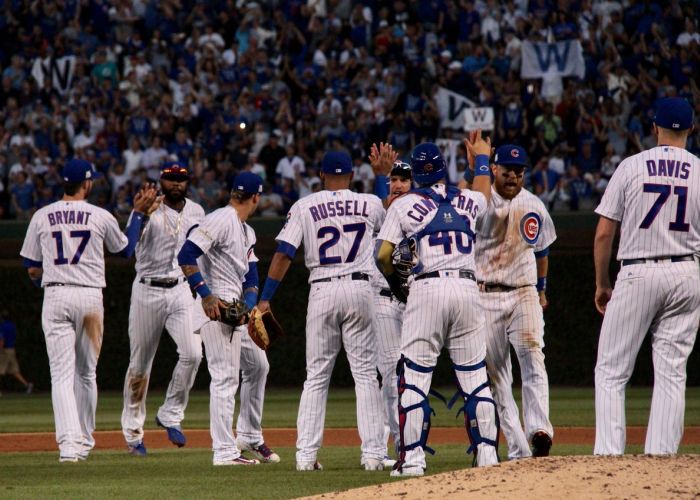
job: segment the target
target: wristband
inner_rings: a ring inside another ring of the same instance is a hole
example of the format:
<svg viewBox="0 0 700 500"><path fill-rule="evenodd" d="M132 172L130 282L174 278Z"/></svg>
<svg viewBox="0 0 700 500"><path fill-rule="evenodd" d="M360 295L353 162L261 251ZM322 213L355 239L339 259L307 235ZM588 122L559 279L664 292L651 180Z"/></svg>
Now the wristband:
<svg viewBox="0 0 700 500"><path fill-rule="evenodd" d="M191 288L200 295L201 298L204 298L212 294L200 272L196 272L188 277L187 280Z"/></svg>
<svg viewBox="0 0 700 500"><path fill-rule="evenodd" d="M268 277L265 282L265 283L260 299L262 301L270 301L276 292L279 285L280 281Z"/></svg>
<svg viewBox="0 0 700 500"><path fill-rule="evenodd" d="M256 305L257 301L257 290L253 291L254 290L249 290L244 293L244 303L251 309Z"/></svg>
<svg viewBox="0 0 700 500"><path fill-rule="evenodd" d="M489 155L476 155L475 160L475 169L474 176L481 176L490 175L489 160Z"/></svg>
<svg viewBox="0 0 700 500"><path fill-rule="evenodd" d="M468 167L465 171L464 176L465 181L471 184L473 182L475 175L474 171Z"/></svg>
<svg viewBox="0 0 700 500"><path fill-rule="evenodd" d="M375 195L382 200L386 199L389 193L388 184L388 180L387 176L383 175L377 175L375 178Z"/></svg>
<svg viewBox="0 0 700 500"><path fill-rule="evenodd" d="M547 281L547 277L539 277L537 280L536 288L538 292L541 292L546 290Z"/></svg>

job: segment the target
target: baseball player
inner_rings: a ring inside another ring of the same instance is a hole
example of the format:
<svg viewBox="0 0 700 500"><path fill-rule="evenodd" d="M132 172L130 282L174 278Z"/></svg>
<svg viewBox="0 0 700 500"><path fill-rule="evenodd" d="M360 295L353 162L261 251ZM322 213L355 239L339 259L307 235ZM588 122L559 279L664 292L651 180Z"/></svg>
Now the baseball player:
<svg viewBox="0 0 700 500"><path fill-rule="evenodd" d="M486 363L502 429L508 445L508 458L514 459L532 456L547 456L552 444L553 428L549 419L549 391L543 351L544 322L542 313L547 304L545 288L548 266L548 248L556 238L553 222L543 203L538 198L522 188L525 169L529 162L524 148L506 143L496 150L495 163L491 168L494 182L490 188L491 202L476 226L478 235L475 248L476 272L480 293L480 303L485 313ZM525 432L520 423L519 412L512 393L512 368L510 356L510 344L515 349L522 375L522 398Z"/></svg>
<svg viewBox="0 0 700 500"><path fill-rule="evenodd" d="M270 308L269 302L287 271L300 244L304 243L306 265L310 272L310 289L306 325L306 349L307 375L299 406L296 468L300 471L321 470L317 455L322 442L328 388L335 360L343 344L356 386L358 428L362 444L361 462L367 470L381 470L386 452L381 396L376 375L376 344L371 325L374 310L369 276L372 266L372 238L384 219L384 210L379 199L373 195L353 193L349 189L352 178L352 161L346 153L330 152L323 156L321 174L326 190L306 196L292 206L285 225L277 237L278 247L273 257L258 307L264 312Z"/></svg>
<svg viewBox="0 0 700 500"><path fill-rule="evenodd" d="M147 221L136 249L136 276L132 288L129 320L130 360L124 383L124 402L121 423L129 453L138 456L146 456L146 448L143 442L143 426L146 416L146 398L151 368L163 329L166 328L177 347L178 359L163 404L159 409L156 418L157 425L165 428L170 441L179 447L185 446L186 439L180 427L192 385L202 356L201 338L193 333L191 313L194 300L177 261L177 253L184 243L188 230L204 219L204 210L200 205L186 198L189 175L187 167L178 162L165 162L160 169L160 185L164 200Z"/></svg>
<svg viewBox="0 0 700 500"><path fill-rule="evenodd" d="M105 285L104 249L128 257L132 255L138 239L144 215L155 201L157 191L151 186L144 186L134 199L134 209L127 224L126 235L121 232L114 216L105 210L85 202L97 175L89 161L74 159L66 163L62 173L64 194L61 200L39 209L31 219L21 251L30 278L36 285L44 288L42 320L50 366L52 385L52 398L60 462L74 462L85 459L94 445L95 414L97 398L96 367L102 341L103 329L102 289Z"/></svg>
<svg viewBox="0 0 700 500"><path fill-rule="evenodd" d="M397 450L400 439L398 417L398 379L396 373L396 367L400 357L401 337L400 337L402 318L405 311L405 304L397 299L392 293L385 279L376 266L372 267L371 280L374 296L375 313L372 326L377 340L377 364L382 380L382 395L385 406L385 419ZM396 160L396 155L390 145L380 144L378 149L374 144L369 158L376 175L375 192L384 202L385 206L389 206L396 198L410 191L412 184L412 172L409 164ZM386 456L383 462L385 467L393 467L395 461ZM388 173L388 179L384 173Z"/></svg>
<svg viewBox="0 0 700 500"><path fill-rule="evenodd" d="M475 461L480 467L498 463L496 446L498 430L495 404L491 397L484 361L485 351L482 316L480 312L473 254L474 225L486 209L488 201L481 193L446 187L445 182L447 167L438 145L423 142L414 148L411 157L413 175L420 188L394 201L388 211L387 218L378 236L376 255L377 263L392 291L399 298L406 298L392 262L393 249L403 240L413 239L418 261L409 280L410 289L401 332L401 357L397 368L398 376L400 438L400 459L392 471L391 476L419 476L424 474L426 441L430 425L431 408L427 397L434 367L443 345L447 348L452 359L461 395L464 399L465 425L471 444L468 452L475 451ZM471 145L478 151L475 185L490 184L488 164L490 145L479 138L479 142Z"/></svg>
<svg viewBox="0 0 700 500"><path fill-rule="evenodd" d="M178 261L192 288L201 297L194 309L193 327L200 332L204 345L211 377L210 394L210 415L214 465L251 465L261 463L256 459L248 459L242 455L232 431L235 397L239 382L239 368L244 358L241 354L242 337L249 337L244 326L234 327L221 323L220 307L226 307L223 301L232 302L243 298L248 305L254 305L257 298L257 259L254 254L255 236L251 228L244 223L256 210L262 190L262 178L248 171L238 175L234 180L230 203L206 216L203 222L190 233L178 256ZM263 444L261 431L244 427L239 433L243 441L260 439L260 446L256 446L256 452L266 454L267 461L279 461L279 457ZM253 387L251 396L242 390L241 409L247 406L246 397L253 399L260 405L258 424L262 414L262 398L257 391L259 387ZM266 376L268 368L266 359L262 370ZM201 273L197 262L199 257L202 267ZM256 419L254 414L248 421Z"/></svg>
<svg viewBox="0 0 700 500"><path fill-rule="evenodd" d="M625 387L632 373L636 357L645 336L650 332L654 373L654 386L645 444L645 454L676 454L682 436L685 404L686 364L695 340L700 320L700 276L695 256L700 248L700 159L685 150L686 140L693 127L692 106L683 98L665 98L657 101L653 130L657 137L657 146L623 160L615 171L596 211L600 216L594 246L596 277L595 305L604 317L600 335L595 376L596 400L596 436L594 454L616 456L625 452ZM621 264L614 290L609 279L609 264L613 242L618 224L622 226L617 258Z"/></svg>

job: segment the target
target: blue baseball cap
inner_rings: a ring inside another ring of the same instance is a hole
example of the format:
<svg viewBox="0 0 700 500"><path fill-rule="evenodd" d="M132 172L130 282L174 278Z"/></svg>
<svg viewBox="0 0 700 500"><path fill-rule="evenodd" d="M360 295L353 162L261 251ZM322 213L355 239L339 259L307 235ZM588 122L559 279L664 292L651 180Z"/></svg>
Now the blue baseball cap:
<svg viewBox="0 0 700 500"><path fill-rule="evenodd" d="M234 178L232 190L248 194L255 194L262 193L263 189L263 181L261 177L251 172L246 171L239 174Z"/></svg>
<svg viewBox="0 0 700 500"><path fill-rule="evenodd" d="M74 183L78 183L86 180L90 180L102 177L102 174L96 171L93 167L92 163L82 159L72 159L65 164L62 171L62 177L65 182Z"/></svg>
<svg viewBox="0 0 700 500"><path fill-rule="evenodd" d="M353 171L352 161L349 155L343 152L337 151L330 151L325 154L322 160L321 172L328 174L339 175L347 174Z"/></svg>
<svg viewBox="0 0 700 500"><path fill-rule="evenodd" d="M187 167L183 163L175 161L171 161L163 164L160 169L160 177L163 179L177 181L184 181L189 179L189 172Z"/></svg>
<svg viewBox="0 0 700 500"><path fill-rule="evenodd" d="M520 166L525 167L529 166L528 156L524 148L517 145L507 144L497 148L494 159L494 163L498 165Z"/></svg>
<svg viewBox="0 0 700 500"><path fill-rule="evenodd" d="M691 128L693 121L693 109L689 102L684 98L676 97L672 98L671 97L658 99L655 104L656 112L654 120L657 126L668 129L675 130L685 130Z"/></svg>

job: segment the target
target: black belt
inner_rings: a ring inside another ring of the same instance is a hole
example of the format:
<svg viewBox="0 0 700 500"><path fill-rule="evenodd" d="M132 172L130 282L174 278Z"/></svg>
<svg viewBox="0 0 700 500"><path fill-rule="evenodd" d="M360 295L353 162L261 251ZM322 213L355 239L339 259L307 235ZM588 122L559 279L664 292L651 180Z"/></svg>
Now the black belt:
<svg viewBox="0 0 700 500"><path fill-rule="evenodd" d="M515 290L519 287L515 287L501 284L492 283L478 282L479 290L483 292L506 292Z"/></svg>
<svg viewBox="0 0 700 500"><path fill-rule="evenodd" d="M669 261L674 263L679 262L686 262L695 260L693 255L686 255L684 256L665 257L653 258L625 259L621 263L622 266L634 265L638 264L651 263L656 263L660 262Z"/></svg>
<svg viewBox="0 0 700 500"><path fill-rule="evenodd" d="M47 287L68 286L72 287L91 288L100 288L102 287L98 287L83 285L67 283L51 282L52 283L47 283L42 286Z"/></svg>
<svg viewBox="0 0 700 500"><path fill-rule="evenodd" d="M350 279L353 280L369 281L369 274L359 272L355 272L350 275ZM324 278L311 281L311 284L327 282L331 282L332 281L346 278L348 275L342 275L344 276L332 277Z"/></svg>
<svg viewBox="0 0 700 500"><path fill-rule="evenodd" d="M380 296L391 298L393 297L391 290L387 289L381 289L379 293Z"/></svg>
<svg viewBox="0 0 700 500"><path fill-rule="evenodd" d="M186 278L182 277L177 278L141 278L139 281L140 283L155 287L164 288L172 288L185 281Z"/></svg>
<svg viewBox="0 0 700 500"><path fill-rule="evenodd" d="M446 275L443 273L453 273L456 271L434 271L419 275L414 278L415 281L421 280L429 278L448 277L456 277L465 279L469 279L476 282L476 278L473 272L468 270L459 270L458 275L454 276Z"/></svg>
<svg viewBox="0 0 700 500"><path fill-rule="evenodd" d="M63 286L67 286L66 284L62 283L58 283L52 282L54 283L48 283L43 286L48 287Z"/></svg>

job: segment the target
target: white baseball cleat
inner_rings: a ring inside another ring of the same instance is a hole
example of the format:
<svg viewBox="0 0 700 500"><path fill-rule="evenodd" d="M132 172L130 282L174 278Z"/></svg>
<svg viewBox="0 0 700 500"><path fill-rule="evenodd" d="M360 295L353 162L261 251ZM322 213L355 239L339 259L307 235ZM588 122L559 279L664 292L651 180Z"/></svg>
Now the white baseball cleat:
<svg viewBox="0 0 700 500"><path fill-rule="evenodd" d="M425 469L420 466L412 466L403 464L403 466L392 470L390 474L391 477L400 477L423 476L425 473Z"/></svg>
<svg viewBox="0 0 700 500"><path fill-rule="evenodd" d="M315 462L296 462L296 471L318 471L323 470L323 466L317 461Z"/></svg>
<svg viewBox="0 0 700 500"><path fill-rule="evenodd" d="M249 451L262 463L280 463L280 456L267 446L264 442L256 446L250 444L237 439L236 442L238 448L242 451Z"/></svg>
<svg viewBox="0 0 700 500"><path fill-rule="evenodd" d="M390 469L394 467L394 466L397 462L397 460L392 459L388 456L386 456L382 459L382 463L385 469Z"/></svg>
<svg viewBox="0 0 700 500"><path fill-rule="evenodd" d="M384 469L384 466L382 460L370 458L364 459L364 469L367 471L380 471Z"/></svg>
<svg viewBox="0 0 700 500"><path fill-rule="evenodd" d="M213 466L225 466L232 465L230 466L243 465L257 465L261 463L255 459L248 459L242 456L240 456L233 459L215 460L214 459Z"/></svg>

